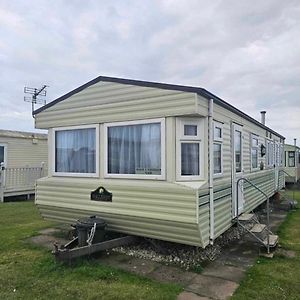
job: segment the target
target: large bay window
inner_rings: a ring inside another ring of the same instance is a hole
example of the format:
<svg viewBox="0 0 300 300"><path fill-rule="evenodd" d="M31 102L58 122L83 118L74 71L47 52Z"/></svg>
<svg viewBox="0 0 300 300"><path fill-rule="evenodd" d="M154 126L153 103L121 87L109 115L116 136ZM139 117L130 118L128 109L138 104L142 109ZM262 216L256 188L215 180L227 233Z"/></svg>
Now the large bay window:
<svg viewBox="0 0 300 300"><path fill-rule="evenodd" d="M176 131L177 138L176 147L176 174L177 172L176 180L189 180L200 179L202 175L201 166L201 154L202 150L201 146L201 138L203 135L203 126L201 126L201 119L187 118L177 118L176 125L177 130Z"/></svg>
<svg viewBox="0 0 300 300"><path fill-rule="evenodd" d="M258 152L259 145L258 136L257 136L253 134L251 136L251 169L254 170L258 169L259 168L258 161L258 156L259 150Z"/></svg>
<svg viewBox="0 0 300 300"><path fill-rule="evenodd" d="M54 165L53 167L54 175L67 176L98 176L98 159L99 155L98 146L99 142L98 135L98 126L73 126L75 127L58 128L54 129L54 144Z"/></svg>
<svg viewBox="0 0 300 300"><path fill-rule="evenodd" d="M215 176L220 175L222 175L223 170L222 161L222 156L223 132L223 124L218 122L214 121L214 133L213 131L214 137L213 150L214 170L214 174Z"/></svg>
<svg viewBox="0 0 300 300"><path fill-rule="evenodd" d="M140 178L164 179L165 175L164 164L165 166L165 127L164 119L153 119L151 120L137 121L121 122L105 124L105 138L106 142L105 151L106 168L105 177L111 177Z"/></svg>

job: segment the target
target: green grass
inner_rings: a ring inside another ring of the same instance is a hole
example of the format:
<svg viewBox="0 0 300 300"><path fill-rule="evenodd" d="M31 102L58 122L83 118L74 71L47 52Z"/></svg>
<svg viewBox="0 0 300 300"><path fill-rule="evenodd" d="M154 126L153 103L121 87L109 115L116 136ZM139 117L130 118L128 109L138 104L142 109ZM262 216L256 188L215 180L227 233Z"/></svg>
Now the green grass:
<svg viewBox="0 0 300 300"><path fill-rule="evenodd" d="M288 258L281 256L276 256L272 259L263 258L259 258L254 266L247 272L246 276L232 298L232 299L236 300L240 299L244 300L249 299L261 299L266 300L270 299L274 300L279 299L281 300L286 299L291 300L296 299L300 299L300 209L298 209L289 213L286 219L280 227L279 232L280 243L284 249L296 251L296 258ZM295 193L295 198L300 204L300 190ZM289 190L288 193L291 197L292 193Z"/></svg>
<svg viewBox="0 0 300 300"><path fill-rule="evenodd" d="M26 239L37 234L39 230L53 225L54 224L41 219L36 208L32 202L13 202L9 203L0 204L0 299L175 299L177 294L182 290L179 286L170 284L161 284L135 275L106 266L100 264L93 260L82 260L71 266L67 266L56 262L50 253L46 250L40 247L34 246L27 242Z"/></svg>

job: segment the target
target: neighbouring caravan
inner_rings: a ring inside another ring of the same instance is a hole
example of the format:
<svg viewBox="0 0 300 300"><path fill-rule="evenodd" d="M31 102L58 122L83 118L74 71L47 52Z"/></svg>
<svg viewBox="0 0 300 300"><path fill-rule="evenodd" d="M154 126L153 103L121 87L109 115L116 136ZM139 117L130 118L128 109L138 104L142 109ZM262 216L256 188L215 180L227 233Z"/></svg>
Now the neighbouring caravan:
<svg viewBox="0 0 300 300"><path fill-rule="evenodd" d="M36 179L42 177L48 162L48 156L47 135L38 133L25 132L5 130L0 130L0 162L1 166L0 171L0 202L3 202L4 197L10 196L34 194L35 190L35 183Z"/></svg>
<svg viewBox="0 0 300 300"><path fill-rule="evenodd" d="M205 247L230 227L237 213L249 212L265 201L264 196L248 184L244 183L237 190L237 180L242 177L248 178L270 196L284 186L283 163L283 153L284 137L203 88L149 82L100 76L35 111L36 128L49 129L49 167L48 176L38 180L36 190L36 204L44 217L70 223L81 217L97 214L105 219L110 230L186 244ZM113 195L94 200L90 193L100 186Z"/></svg>
<svg viewBox="0 0 300 300"><path fill-rule="evenodd" d="M284 145L285 165L285 181L288 183L294 183L298 181L300 177L300 149L299 147L295 145L286 144Z"/></svg>

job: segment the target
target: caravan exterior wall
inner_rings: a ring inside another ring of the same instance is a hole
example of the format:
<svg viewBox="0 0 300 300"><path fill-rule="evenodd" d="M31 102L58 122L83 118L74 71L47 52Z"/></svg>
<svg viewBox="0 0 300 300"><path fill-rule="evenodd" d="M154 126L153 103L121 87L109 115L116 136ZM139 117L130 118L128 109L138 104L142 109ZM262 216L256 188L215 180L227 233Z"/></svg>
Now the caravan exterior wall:
<svg viewBox="0 0 300 300"><path fill-rule="evenodd" d="M210 243L209 228L213 225L214 239L231 226L235 211L235 183L238 177L242 175L252 179L271 196L278 189L283 186L283 175L278 171L283 167L281 158L283 138L265 127L250 121L240 114L215 104L214 111L216 155L221 153L221 158L216 156L214 183L214 224L210 224L208 182L208 99L194 92L192 88L185 90L160 85L137 82L132 81L124 83L115 81L101 80L68 95L37 113L35 119L37 128L49 129L49 176L37 181L36 203L44 217L70 223L80 217L95 214L102 216L107 221L109 229L126 233L204 247ZM146 173L130 175L112 174L108 171L108 149L107 140L108 128L122 126L127 123L129 127L138 124L160 124L161 133L160 138L161 163L159 171L155 171L150 175ZM91 127L96 131L96 166L94 174L84 175L60 173L55 162L56 131ZM244 185L244 198L239 201L241 211L249 211L266 200L250 187ZM112 202L91 201L90 192L99 186L103 186L113 194ZM191 174L184 173L183 152L193 148L195 161ZM267 159L260 155L261 144L268 146ZM235 134L240 137L240 141L233 144ZM240 153L235 149L238 144L242 147ZM232 172L233 169L241 172Z"/></svg>
<svg viewBox="0 0 300 300"><path fill-rule="evenodd" d="M299 180L300 178L300 148L297 146L292 145L288 144L285 144L284 149L284 153L285 173L286 171L285 177L285 181L288 183L293 183Z"/></svg>
<svg viewBox="0 0 300 300"><path fill-rule="evenodd" d="M15 168L29 166L40 166L41 162L45 162L47 165L48 157L47 135L41 134L36 134L32 137L32 133L18 132L16 131L0 130L0 147L3 147L4 157L5 166L9 168Z"/></svg>

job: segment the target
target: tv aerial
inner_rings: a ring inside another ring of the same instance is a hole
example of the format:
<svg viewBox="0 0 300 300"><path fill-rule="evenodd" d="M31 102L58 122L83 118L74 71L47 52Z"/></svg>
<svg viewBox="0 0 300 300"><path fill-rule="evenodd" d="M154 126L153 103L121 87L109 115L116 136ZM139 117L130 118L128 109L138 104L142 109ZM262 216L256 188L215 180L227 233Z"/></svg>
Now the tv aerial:
<svg viewBox="0 0 300 300"><path fill-rule="evenodd" d="M40 104L44 105L46 104L46 100L39 97L45 97L47 93L46 88L48 87L47 85L43 85L42 87L38 89L39 88L26 87L25 85L24 89L24 93L26 94L30 94L33 96L24 96L24 101L27 102L31 102L32 104L32 114L33 116L34 109L34 105L36 104Z"/></svg>

